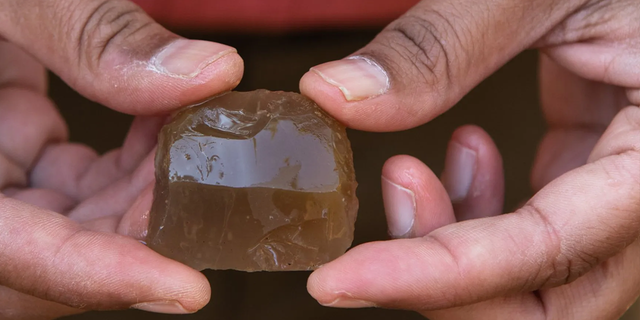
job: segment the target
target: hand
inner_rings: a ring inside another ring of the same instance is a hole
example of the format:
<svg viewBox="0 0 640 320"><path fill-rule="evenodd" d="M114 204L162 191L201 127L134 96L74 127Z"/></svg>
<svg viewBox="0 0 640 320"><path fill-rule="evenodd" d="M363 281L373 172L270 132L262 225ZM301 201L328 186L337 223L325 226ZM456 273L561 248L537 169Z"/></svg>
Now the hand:
<svg viewBox="0 0 640 320"><path fill-rule="evenodd" d="M541 0L537 1L496 0L487 2L430 0L421 2L348 59L316 66L301 79L300 88L330 113L353 128L376 131L400 130L423 124L447 110L474 86L526 47L541 50L540 70L542 105L550 129L541 144L532 173L532 184L537 193L517 211L502 215L503 181L500 154L485 132L473 126L457 130L450 142L442 184L424 164L408 156L393 157L385 164L382 174L384 200L391 235L401 239L360 245L312 274L307 285L311 294L322 304L340 307L374 306L418 310L431 319L616 319L635 301L640 291L640 113L640 49L639 4L634 1Z"/></svg>
<svg viewBox="0 0 640 320"><path fill-rule="evenodd" d="M0 43L0 194L0 308L1 319L45 319L88 310L118 309L132 307L155 312L186 313L198 310L209 301L210 285L201 273L157 254L136 240L144 236L151 199L155 137L164 120L161 114L232 88L239 82L243 69L242 61L232 48L220 44L182 39L159 26L134 5L125 0L0 0L0 34L5 40ZM85 96L116 110L137 115L122 148L100 156L88 147L67 142L67 129L55 107L46 97L46 74L42 63Z"/></svg>

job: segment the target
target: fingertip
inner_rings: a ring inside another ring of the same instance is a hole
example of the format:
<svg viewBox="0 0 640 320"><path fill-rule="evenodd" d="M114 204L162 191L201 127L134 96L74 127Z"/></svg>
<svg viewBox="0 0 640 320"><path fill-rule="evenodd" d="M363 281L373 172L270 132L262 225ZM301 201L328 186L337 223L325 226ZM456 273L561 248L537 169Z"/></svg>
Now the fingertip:
<svg viewBox="0 0 640 320"><path fill-rule="evenodd" d="M234 49L209 65L196 77L187 81L191 87L181 92L179 96L181 104L185 105L199 102L213 95L232 90L239 84L243 76L244 68L244 62L240 55Z"/></svg>
<svg viewBox="0 0 640 320"><path fill-rule="evenodd" d="M416 158L405 155L391 157L384 165L382 171L382 183L384 204L390 233L394 238L407 237L416 237L423 236L442 226L455 222L455 218L448 194L437 177L426 165Z"/></svg>
<svg viewBox="0 0 640 320"><path fill-rule="evenodd" d="M185 291L188 294L186 294L178 300L185 309L191 312L195 312L205 307L210 302L211 294L211 287L206 276L197 270L189 268L190 269L190 278L183 282L192 284L191 287L187 287Z"/></svg>
<svg viewBox="0 0 640 320"><path fill-rule="evenodd" d="M314 101L327 112L348 127L355 129L374 132L388 132L407 129L417 126L428 120L421 115L417 115L402 107L393 94L387 92L367 98L356 99L349 101L342 90L337 86L329 83L317 72L312 70L302 76L299 85L301 93Z"/></svg>
<svg viewBox="0 0 640 320"><path fill-rule="evenodd" d="M362 266L375 259L379 262L385 260L394 258L389 258L384 249L380 250L379 242L373 242L360 245L352 249L344 255L314 271L309 277L307 283L307 290L311 296L324 306L346 308L363 307L372 306L372 303L366 303L362 298L367 297L368 287L381 279L370 279L370 276L376 274L376 270L364 270L368 268ZM376 266L369 264L371 268L376 269ZM376 254L378 259L375 258Z"/></svg>
<svg viewBox="0 0 640 320"><path fill-rule="evenodd" d="M160 255L139 242L123 236L119 236L111 240L111 247L119 249L106 251L102 254L107 257L111 256L113 262L101 271L103 276L108 280L109 276L103 272L107 270L112 270L114 280L119 278L129 283L128 288L123 285L114 285L111 289L116 292L121 291L120 299L124 299L132 305L136 303L152 303L158 301L177 301L187 312L194 312L204 307L210 300L211 290L208 280L202 273L183 264Z"/></svg>
<svg viewBox="0 0 640 320"><path fill-rule="evenodd" d="M178 105L184 106L200 102L215 95L234 89L240 82L242 78L244 70L244 62L235 49L232 48L223 55L203 68L196 76L188 77L178 76L155 70L156 73L164 79L162 81L175 83L175 96Z"/></svg>
<svg viewBox="0 0 640 320"><path fill-rule="evenodd" d="M206 277L199 271L165 257L155 252L144 246L144 250L154 257L157 261L155 265L164 265L163 273L174 277L170 281L162 286L165 291L164 299L153 299L143 305L146 311L165 313L172 313L171 311L163 312L163 310L174 310L173 305L155 304L155 300L162 301L171 301L175 300L187 313L192 313L201 309L209 302L211 294L211 287ZM141 242L140 245L143 245L147 234L150 211L153 200L153 194L154 184L152 181L140 194L132 206L122 218L117 229L117 233L123 235L133 238ZM136 308L140 309L138 305Z"/></svg>
<svg viewBox="0 0 640 320"><path fill-rule="evenodd" d="M151 66L153 62L139 64L135 63L129 66L116 68L116 72L109 70L104 72L110 75L107 80L107 88L91 89L85 88L84 92L88 92L89 96L96 95L98 101L120 112L137 115L156 115L169 113L178 108L197 103L223 92L230 91L238 85L242 77L244 69L243 60L236 52L232 51L210 63L196 75L192 77L173 75Z"/></svg>
<svg viewBox="0 0 640 320"><path fill-rule="evenodd" d="M131 237L135 239L144 241L147 235L151 206L152 206L153 198L154 183L150 183L137 198L133 204L123 216L118 225L116 233Z"/></svg>
<svg viewBox="0 0 640 320"><path fill-rule="evenodd" d="M493 145L493 141L487 132L479 126L468 124L457 128L452 135L451 140L465 145L475 150L489 146Z"/></svg>
<svg viewBox="0 0 640 320"><path fill-rule="evenodd" d="M326 305L331 303L334 299L331 295L327 289L325 284L327 280L325 274L323 274L323 267L321 267L314 271L309 277L307 281L307 290L310 295L322 305Z"/></svg>
<svg viewBox="0 0 640 320"><path fill-rule="evenodd" d="M326 111L338 120L350 128L362 129L358 127L357 114L353 114L349 111L353 109L347 107L348 103L343 94L338 87L329 84L316 72L310 70L301 77L299 84L300 92L314 101Z"/></svg>
<svg viewBox="0 0 640 320"><path fill-rule="evenodd" d="M112 267L115 271L120 270L123 274L132 278L126 280L132 281L137 276L137 281L128 288L117 288L121 290L129 290L120 296L131 303L130 307L141 303L148 304L154 304L158 302L173 301L177 302L185 311L180 313L192 313L198 311L209 303L211 295L211 287L206 277L200 272L183 264L165 257L153 251L140 242L125 238L128 245L122 245L120 251L130 257L120 258L122 263ZM146 310L155 312L168 313L161 310Z"/></svg>
<svg viewBox="0 0 640 320"><path fill-rule="evenodd" d="M319 303L325 306L344 308L354 308L373 307L377 306L399 308L410 308L429 298L421 296L420 288L428 285L424 281L434 267L438 270L438 266L433 266L421 264L422 256L430 254L424 250L424 238L415 238L365 243L350 250L346 254L315 271L308 280L308 291Z"/></svg>
<svg viewBox="0 0 640 320"><path fill-rule="evenodd" d="M459 221L496 215L502 211L504 192L504 179L501 155L491 137L481 128L473 125L467 125L459 128L453 133L448 148L445 163L445 168L442 174L442 182L454 206L456 216Z"/></svg>

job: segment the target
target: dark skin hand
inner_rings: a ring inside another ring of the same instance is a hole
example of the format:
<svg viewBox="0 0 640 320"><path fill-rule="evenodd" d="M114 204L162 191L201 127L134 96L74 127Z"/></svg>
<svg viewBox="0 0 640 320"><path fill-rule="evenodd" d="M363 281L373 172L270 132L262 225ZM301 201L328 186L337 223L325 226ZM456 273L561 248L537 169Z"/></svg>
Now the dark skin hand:
<svg viewBox="0 0 640 320"><path fill-rule="evenodd" d="M417 310L430 319L618 319L640 294L640 107L640 4L636 1L538 0L453 1L425 0L387 27L372 42L347 59L316 66L300 80L301 90L340 120L354 128L375 131L395 131L422 125L448 109L473 87L522 50L533 47L541 51L540 75L542 108L550 128L540 146L531 177L536 194L519 209L502 216L503 182L501 156L488 135L478 127L462 127L451 138L443 175L439 180L423 163L409 156L396 156L383 167L382 183L389 230L396 240L363 244L311 274L308 290L321 304L337 307L379 307Z"/></svg>
<svg viewBox="0 0 640 320"><path fill-rule="evenodd" d="M189 313L200 309L208 302L211 289L205 277L199 272L157 254L135 239L144 237L153 181L153 158L156 134L164 119L157 116L237 86L243 71L243 63L233 48L215 43L185 40L165 30L129 1L70 0L0 0L0 7L0 58L0 199L0 258L0 319L47 319L88 310L135 308L164 313ZM83 95L113 109L137 116L122 147L101 156L88 147L67 142L67 127L48 97L45 67L53 71Z"/></svg>
<svg viewBox="0 0 640 320"><path fill-rule="evenodd" d="M541 145L531 177L537 194L517 211L502 216L503 181L500 154L488 135L476 127L462 127L452 138L441 180L417 159L400 155L389 160L383 169L383 188L390 233L400 239L361 245L311 274L308 291L322 304L338 307L375 306L416 310L433 319L613 319L623 313L639 294L640 174L640 102L638 2L627 0L614 1L560 0L513 1L425 0L389 27L352 58L315 67L301 79L301 91L349 126L362 130L393 131L421 125L447 110L473 87L524 48L539 48L542 53L540 70L542 105L551 128ZM153 139L163 120L157 116L236 86L242 74L242 61L232 48L214 43L184 40L160 27L130 2L122 0L0 0L0 93L0 223L5 231L0 236L0 293L3 299L0 316L17 319L44 319L87 310L135 308L158 312L183 313L196 311L208 302L211 288L201 273L154 253L136 240L144 236L151 198ZM45 66L53 71L83 95L116 110L138 116L122 148L101 157L87 147L66 143L66 127L46 95Z"/></svg>

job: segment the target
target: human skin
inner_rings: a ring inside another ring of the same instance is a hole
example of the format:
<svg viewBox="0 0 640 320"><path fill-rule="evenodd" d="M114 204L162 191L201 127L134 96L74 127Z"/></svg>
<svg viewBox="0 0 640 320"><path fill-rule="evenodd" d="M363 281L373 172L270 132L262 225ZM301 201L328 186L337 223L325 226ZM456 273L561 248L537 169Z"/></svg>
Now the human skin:
<svg viewBox="0 0 640 320"><path fill-rule="evenodd" d="M179 107L234 88L242 77L243 63L233 48L215 43L185 40L155 23L140 9L128 1L72 0L1 0L0 5L0 54L0 205L0 301L0 319L48 319L85 310L123 309L132 308L165 313L189 313L200 309L209 301L211 288L202 273L157 254L138 241L145 233L153 181L153 156L157 133L164 120L161 116ZM88 147L67 142L67 126L47 96L45 67L53 71L81 94L110 108L137 116L122 147L101 156Z"/></svg>
<svg viewBox="0 0 640 320"><path fill-rule="evenodd" d="M640 229L640 97L638 4L632 1L539 0L535 1L496 0L491 2L434 0L421 2L389 27L352 58L315 67L301 79L300 89L345 124L357 129L376 131L402 130L425 123L455 104L465 93L522 50L537 47L543 52L540 69L542 105L551 128L541 145L531 179L537 194L517 211L502 215L503 180L500 154L486 133L476 127L462 127L453 134L441 180L416 158L397 156L386 162L381 176L390 234L401 239L363 244L311 274L308 291L322 304L338 307L374 306L417 310L432 319L615 319L633 302L640 291L638 236ZM136 240L143 237L152 194L154 137L167 112L233 87L241 80L242 61L232 48L217 44L186 41L160 27L130 2L122 0L0 0L0 35L7 40L0 45L0 161L0 221L5 231L0 236L0 294L4 300L0 314L8 318L43 319L86 310L137 308L156 312L185 313L196 311L209 301L210 286L199 272L157 255ZM47 97L43 64L85 96L118 111L138 115L122 148L100 157L86 147L68 143L65 125Z"/></svg>
<svg viewBox="0 0 640 320"><path fill-rule="evenodd" d="M393 157L382 170L382 186L391 236L401 239L363 244L311 274L308 291L322 304L338 307L359 307L374 306L415 310L432 319L616 319L637 299L640 289L640 243L640 90L640 4L636 1L523 1L501 0L485 2L429 0L421 2L379 34L372 42L346 59L313 67L300 81L300 90L349 127L363 130L390 131L410 128L425 123L447 110L486 77L525 48L539 48L541 103L549 128L540 146L530 178L536 194L513 213L502 214L503 181L500 155L490 138L478 127L463 127L456 131L451 140L441 181L419 160L406 156ZM442 196L446 189L451 197Z"/></svg>

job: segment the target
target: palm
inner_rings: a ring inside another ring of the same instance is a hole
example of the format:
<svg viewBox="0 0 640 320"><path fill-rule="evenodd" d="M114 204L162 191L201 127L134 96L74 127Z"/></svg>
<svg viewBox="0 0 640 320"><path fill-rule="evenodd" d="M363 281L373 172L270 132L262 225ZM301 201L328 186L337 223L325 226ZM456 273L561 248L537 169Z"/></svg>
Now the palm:
<svg viewBox="0 0 640 320"><path fill-rule="evenodd" d="M151 196L153 177L153 156L157 133L164 120L159 117L139 117L135 119L123 147L100 156L89 147L67 142L66 126L55 108L46 97L44 69L28 56L15 54L18 50L6 44L0 44L0 51L13 59L0 61L0 70L6 75L11 76L0 92L0 189L4 195L64 215L91 230L123 234L142 238L146 228L145 218ZM0 298L14 303L4 303L0 309L0 315L22 314L27 318L49 318L79 311L78 310L36 298L5 287L0 287ZM139 198L138 210L129 210L135 203Z"/></svg>
<svg viewBox="0 0 640 320"><path fill-rule="evenodd" d="M39 156L28 172L23 169L21 174L28 177L25 185L6 189L5 194L20 200L63 214L80 223L87 224L98 230L114 232L123 214L127 211L144 188L153 181L153 165L151 152L155 143L155 136L162 119L156 118L136 118L124 146L99 157L92 149L85 146L67 142L45 145L38 152ZM22 164L26 169L28 164Z"/></svg>

